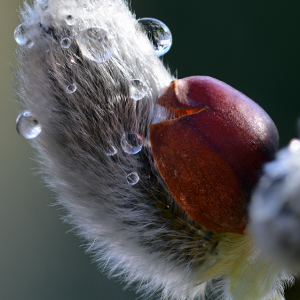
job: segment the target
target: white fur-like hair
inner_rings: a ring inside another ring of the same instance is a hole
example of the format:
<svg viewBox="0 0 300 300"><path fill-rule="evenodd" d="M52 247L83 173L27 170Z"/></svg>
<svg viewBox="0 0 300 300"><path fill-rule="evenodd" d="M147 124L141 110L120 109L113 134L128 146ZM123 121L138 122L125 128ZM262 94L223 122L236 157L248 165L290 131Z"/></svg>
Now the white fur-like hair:
<svg viewBox="0 0 300 300"><path fill-rule="evenodd" d="M150 42L127 7L127 3L121 0L35 0L32 6L26 4L21 16L27 36L33 43L33 47L21 46L17 51L19 64L16 73L18 95L23 108L30 111L41 124L42 132L31 144L38 151L38 159L48 186L58 194L58 203L66 209L66 220L72 224L76 233L87 241L88 252L93 253L95 262L105 266L111 276L121 277L130 284L138 282L144 296L152 297L159 291L162 299L204 299L237 300L232 294L230 286L240 282L238 277L231 281L231 274L235 269L236 258L241 256L243 268L246 258L253 256L256 247L247 246L249 235L225 234L210 231L192 220L177 204L168 190L155 165L149 144L149 125L170 118L169 113L155 103L173 79L160 60L155 55ZM76 39L80 31L98 26L109 32L112 37L113 56L107 61L100 63L88 59L82 53ZM270 276L270 280L262 278L262 282L267 281L268 289L256 295L263 295L263 299L282 299L281 292L282 282L290 278L277 269ZM122 135L127 132L136 132L144 138L143 149L138 153L133 155L123 152L121 145ZM139 79L148 86L148 93L142 100L135 102L130 96L130 85L132 79ZM131 187L125 177L132 172L137 172L141 181ZM71 45L67 50L61 47L60 41L67 37L71 39ZM114 156L108 156L105 149L113 145L118 151ZM78 89L73 93L66 93L67 86L75 83ZM257 259L258 264L264 272L267 265L266 260ZM76 24L70 26L66 20L71 15ZM242 287L236 289L238 295L243 291Z"/></svg>
<svg viewBox="0 0 300 300"><path fill-rule="evenodd" d="M300 271L300 183L300 141L294 138L289 146L281 150L277 155L276 160L265 165L264 170L264 175L261 179L257 188L253 196L250 213L251 221L251 229L258 243L267 254L271 255L278 261L287 266L292 270L298 272Z"/></svg>

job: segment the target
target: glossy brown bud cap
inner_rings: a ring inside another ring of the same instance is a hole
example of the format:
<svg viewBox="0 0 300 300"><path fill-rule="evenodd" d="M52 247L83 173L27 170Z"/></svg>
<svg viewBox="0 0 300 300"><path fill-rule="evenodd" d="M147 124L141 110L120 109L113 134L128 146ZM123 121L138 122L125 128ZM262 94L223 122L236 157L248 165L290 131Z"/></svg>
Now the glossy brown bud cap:
<svg viewBox="0 0 300 300"><path fill-rule="evenodd" d="M158 104L174 111L177 118L150 125L150 140L154 158L160 172L174 198L190 217L203 226L214 231L243 233L246 225L246 209L252 189L260 177L263 163L273 159L278 147L278 133L275 125L266 112L258 105L246 96L225 83L211 77L195 76L173 81L163 95L157 100Z"/></svg>

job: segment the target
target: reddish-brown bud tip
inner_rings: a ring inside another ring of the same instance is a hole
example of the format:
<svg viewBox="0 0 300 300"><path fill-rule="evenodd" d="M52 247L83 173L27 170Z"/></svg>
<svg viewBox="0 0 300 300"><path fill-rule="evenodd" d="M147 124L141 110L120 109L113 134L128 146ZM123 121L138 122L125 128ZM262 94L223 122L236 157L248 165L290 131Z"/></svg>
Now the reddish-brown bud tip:
<svg viewBox="0 0 300 300"><path fill-rule="evenodd" d="M246 206L253 188L261 174L262 164L273 159L278 146L278 133L276 127L271 119L263 109L250 99L230 86L216 79L208 77L196 76L172 82L165 93L156 102L174 112L177 118L150 125L150 139L154 158L160 172L173 196L178 203L195 221L211 230L217 231L242 233L246 225Z"/></svg>

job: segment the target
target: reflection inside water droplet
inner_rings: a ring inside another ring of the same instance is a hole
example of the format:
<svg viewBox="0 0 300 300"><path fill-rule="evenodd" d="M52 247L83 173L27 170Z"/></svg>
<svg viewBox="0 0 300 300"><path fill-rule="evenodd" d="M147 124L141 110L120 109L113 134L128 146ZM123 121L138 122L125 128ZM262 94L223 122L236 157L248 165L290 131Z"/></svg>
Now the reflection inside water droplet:
<svg viewBox="0 0 300 300"><path fill-rule="evenodd" d="M152 18L143 18L138 20L139 25L140 24L151 41L156 55L161 56L168 52L172 44L172 37L171 33L169 29L164 23L159 20Z"/></svg>
<svg viewBox="0 0 300 300"><path fill-rule="evenodd" d="M24 111L18 115L16 122L16 128L19 135L27 139L32 139L36 137L40 134L41 130L41 126L37 120L32 116L31 112L27 111Z"/></svg>
<svg viewBox="0 0 300 300"><path fill-rule="evenodd" d="M81 31L78 35L76 39L80 49L83 55L89 59L100 63L106 61L111 58L112 54L113 54L111 37L108 32L103 29L97 27L94 27Z"/></svg>
<svg viewBox="0 0 300 300"><path fill-rule="evenodd" d="M70 47L71 43L71 39L67 38L63 38L60 43L62 48L68 49Z"/></svg>
<svg viewBox="0 0 300 300"><path fill-rule="evenodd" d="M115 155L118 151L117 150L114 146L110 145L112 146L107 147L105 150L107 156L111 156Z"/></svg>
<svg viewBox="0 0 300 300"><path fill-rule="evenodd" d="M141 81L137 79L131 81L130 90L130 97L136 101L137 101L143 98L147 93L148 87Z"/></svg>
<svg viewBox="0 0 300 300"><path fill-rule="evenodd" d="M127 178L127 182L131 185L136 185L134 184L138 183L139 179L139 177L137 173L135 172L131 172L133 173L128 174L126 178Z"/></svg>
<svg viewBox="0 0 300 300"><path fill-rule="evenodd" d="M143 144L143 139L139 134L131 132L124 133L121 140L121 146L124 152L128 153L129 154L135 154L139 152L142 148Z"/></svg>
<svg viewBox="0 0 300 300"><path fill-rule="evenodd" d="M66 91L66 92L72 94L70 93L74 93L77 89L77 88L76 84L71 84L67 86Z"/></svg>

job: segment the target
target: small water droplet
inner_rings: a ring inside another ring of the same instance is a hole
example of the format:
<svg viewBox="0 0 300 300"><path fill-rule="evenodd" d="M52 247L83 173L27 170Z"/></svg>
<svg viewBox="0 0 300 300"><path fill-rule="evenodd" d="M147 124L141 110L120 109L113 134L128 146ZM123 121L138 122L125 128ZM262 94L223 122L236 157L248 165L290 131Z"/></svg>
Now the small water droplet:
<svg viewBox="0 0 300 300"><path fill-rule="evenodd" d="M75 64L76 62L74 58L71 58L70 61L72 64Z"/></svg>
<svg viewBox="0 0 300 300"><path fill-rule="evenodd" d="M33 47L34 43L32 40L28 40L26 44L26 45L29 49Z"/></svg>
<svg viewBox="0 0 300 300"><path fill-rule="evenodd" d="M97 27L93 27L82 31L79 33L76 39L80 49L83 55L92 60L100 63L106 61L111 58L112 54L113 54L111 37L108 32L103 29Z"/></svg>
<svg viewBox="0 0 300 300"><path fill-rule="evenodd" d="M75 92L77 89L77 88L76 84L71 84L67 86L66 91L66 92L70 94Z"/></svg>
<svg viewBox="0 0 300 300"><path fill-rule="evenodd" d="M169 209L171 207L168 205L166 205L166 209Z"/></svg>
<svg viewBox="0 0 300 300"><path fill-rule="evenodd" d="M155 53L157 56L161 56L168 52L172 44L172 37L171 33L169 29L164 23L159 20L152 18L143 18L138 20L138 22L142 27L148 35L148 36L152 43Z"/></svg>
<svg viewBox="0 0 300 300"><path fill-rule="evenodd" d="M66 18L66 23L70 26L71 26L75 25L75 21L76 22L74 17L72 15L68 15Z"/></svg>
<svg viewBox="0 0 300 300"><path fill-rule="evenodd" d="M41 126L37 120L32 116L31 112L27 111L24 111L18 115L16 122L16 128L19 135L27 139L32 139L36 137L40 134L41 130Z"/></svg>
<svg viewBox="0 0 300 300"><path fill-rule="evenodd" d="M124 151L125 152L129 154L135 154L139 152L142 148L143 144L143 139L139 134L130 132L126 132L128 133L124 133L121 140L121 146Z"/></svg>
<svg viewBox="0 0 300 300"><path fill-rule="evenodd" d="M33 44L29 36L29 31L27 27L26 27L24 23L23 23L19 25L18 25L15 30L14 33L14 37L16 42L20 45L27 45L30 49L30 44L32 43L31 47Z"/></svg>
<svg viewBox="0 0 300 300"><path fill-rule="evenodd" d="M145 84L145 83L139 80L136 79L131 81L130 92L130 97L136 101L137 101L141 99L147 94L148 88Z"/></svg>
<svg viewBox="0 0 300 300"><path fill-rule="evenodd" d="M70 47L71 43L71 39L67 38L63 38L60 43L62 48L65 48L66 49Z"/></svg>
<svg viewBox="0 0 300 300"><path fill-rule="evenodd" d="M126 178L127 178L127 182L131 185L136 185L134 184L138 183L139 179L139 177L137 173L135 172L131 172L133 173L128 174Z"/></svg>
<svg viewBox="0 0 300 300"><path fill-rule="evenodd" d="M107 147L105 151L107 156L111 156L115 155L118 151L117 150L114 146L110 145L112 146Z"/></svg>

